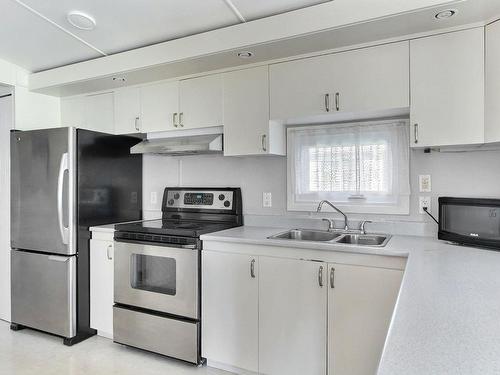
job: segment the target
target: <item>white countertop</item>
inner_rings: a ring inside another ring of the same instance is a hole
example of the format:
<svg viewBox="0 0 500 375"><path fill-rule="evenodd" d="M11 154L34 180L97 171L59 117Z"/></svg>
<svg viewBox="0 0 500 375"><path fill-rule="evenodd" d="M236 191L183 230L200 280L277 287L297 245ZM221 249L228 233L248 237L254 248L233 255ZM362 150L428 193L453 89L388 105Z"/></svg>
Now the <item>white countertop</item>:
<svg viewBox="0 0 500 375"><path fill-rule="evenodd" d="M408 257L402 284L379 367L378 375L481 374L500 374L500 252L451 245L430 237L394 236L384 248L359 247L352 245L331 244L267 239L267 237L290 228L249 227L244 226L211 234L203 235L200 239L208 241L233 242L321 250Z"/></svg>
<svg viewBox="0 0 500 375"><path fill-rule="evenodd" d="M99 232L114 233L116 224L107 224L103 225L95 226L89 228L90 231L93 232Z"/></svg>

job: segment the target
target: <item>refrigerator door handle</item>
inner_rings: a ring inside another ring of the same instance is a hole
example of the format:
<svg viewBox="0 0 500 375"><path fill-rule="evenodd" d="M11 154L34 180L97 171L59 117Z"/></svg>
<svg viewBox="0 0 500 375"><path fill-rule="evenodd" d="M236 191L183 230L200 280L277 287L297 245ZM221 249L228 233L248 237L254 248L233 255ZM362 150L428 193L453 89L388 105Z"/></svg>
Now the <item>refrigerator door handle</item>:
<svg viewBox="0 0 500 375"><path fill-rule="evenodd" d="M63 195L64 179L64 175L65 171L69 171L69 157L68 153L64 153L61 158L58 178L57 193L57 205L58 223L62 241L64 244L68 244L69 240L69 227L65 227L63 221Z"/></svg>

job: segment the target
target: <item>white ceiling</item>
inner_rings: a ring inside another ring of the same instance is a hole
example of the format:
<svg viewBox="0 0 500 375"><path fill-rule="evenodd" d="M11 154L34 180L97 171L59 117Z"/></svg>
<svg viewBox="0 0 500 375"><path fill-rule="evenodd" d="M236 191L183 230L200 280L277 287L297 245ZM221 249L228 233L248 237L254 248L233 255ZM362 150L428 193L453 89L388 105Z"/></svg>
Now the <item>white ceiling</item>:
<svg viewBox="0 0 500 375"><path fill-rule="evenodd" d="M26 69L35 72L157 43L282 13L325 2L330 0L122 0L118 1L102 0L0 0L0 6L2 17L0 25L0 57ZM94 17L98 26L92 31L79 30L70 26L66 19L66 13L75 10L82 11Z"/></svg>

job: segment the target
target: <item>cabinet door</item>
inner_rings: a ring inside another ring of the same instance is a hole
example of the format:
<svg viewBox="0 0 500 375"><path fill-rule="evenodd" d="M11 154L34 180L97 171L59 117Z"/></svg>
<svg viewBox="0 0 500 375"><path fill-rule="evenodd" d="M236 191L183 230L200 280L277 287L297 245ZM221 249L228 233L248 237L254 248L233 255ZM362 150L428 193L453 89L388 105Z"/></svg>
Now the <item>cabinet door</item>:
<svg viewBox="0 0 500 375"><path fill-rule="evenodd" d="M320 262L260 257L259 262L259 373L271 375L285 374L290 375L322 375L326 374L327 322L327 265Z"/></svg>
<svg viewBox="0 0 500 375"><path fill-rule="evenodd" d="M485 128L485 142L500 142L500 77L500 20L486 26L486 79Z"/></svg>
<svg viewBox="0 0 500 375"><path fill-rule="evenodd" d="M390 269L336 264L329 264L329 279L333 275L333 284L329 282L328 307L328 348L329 352L328 369L328 375L348 374L353 375L374 375L377 369L402 279L403 271Z"/></svg>
<svg viewBox="0 0 500 375"><path fill-rule="evenodd" d="M258 259L251 256L203 251L202 257L202 356L212 361L255 372L258 372Z"/></svg>
<svg viewBox="0 0 500 375"><path fill-rule="evenodd" d="M140 105L140 88L135 87L133 88L126 88L115 91L114 96L115 133L116 134L126 134L137 133L141 131L140 126L140 114L141 110Z"/></svg>
<svg viewBox="0 0 500 375"><path fill-rule="evenodd" d="M103 93L101 94L90 95L85 97L85 106L84 104L85 112L84 116L85 118L85 125L84 127L88 129L111 134L114 133L114 93Z"/></svg>
<svg viewBox="0 0 500 375"><path fill-rule="evenodd" d="M409 42L396 43L351 51L333 55L332 73L334 77L334 85L332 95L332 106L334 111L349 112L372 111L409 107Z"/></svg>
<svg viewBox="0 0 500 375"><path fill-rule="evenodd" d="M224 74L224 155L229 156L264 154L269 152L268 142L269 132L269 83L268 66L253 68Z"/></svg>
<svg viewBox="0 0 500 375"><path fill-rule="evenodd" d="M78 97L69 98L65 99L61 99L61 123L63 127L69 127L67 126L78 127L85 127L85 97L80 96Z"/></svg>
<svg viewBox="0 0 500 375"><path fill-rule="evenodd" d="M462 31L413 40L410 43L410 62L411 108L412 146L417 147L475 144L484 142L484 28L476 28Z"/></svg>
<svg viewBox="0 0 500 375"><path fill-rule="evenodd" d="M113 333L113 307L114 299L113 295L114 285L113 279L114 277L113 256L114 246L112 241L96 240L92 239L90 242L90 324L92 328L98 330L98 334L108 337L112 337Z"/></svg>
<svg viewBox="0 0 500 375"><path fill-rule="evenodd" d="M166 131L175 129L174 125L174 114L177 115L179 105L179 83L176 81L145 86L141 87L141 131L145 132Z"/></svg>
<svg viewBox="0 0 500 375"><path fill-rule="evenodd" d="M333 59L332 55L323 56L270 65L269 69L270 81L270 115L271 119L285 119L294 118L312 115L325 114L333 111L331 94L333 90L334 84L332 70ZM328 93L329 97L325 97Z"/></svg>
<svg viewBox="0 0 500 375"><path fill-rule="evenodd" d="M179 120L181 128L198 128L216 126L223 126L223 83L221 74L216 74L202 77L184 80L180 81L180 107Z"/></svg>

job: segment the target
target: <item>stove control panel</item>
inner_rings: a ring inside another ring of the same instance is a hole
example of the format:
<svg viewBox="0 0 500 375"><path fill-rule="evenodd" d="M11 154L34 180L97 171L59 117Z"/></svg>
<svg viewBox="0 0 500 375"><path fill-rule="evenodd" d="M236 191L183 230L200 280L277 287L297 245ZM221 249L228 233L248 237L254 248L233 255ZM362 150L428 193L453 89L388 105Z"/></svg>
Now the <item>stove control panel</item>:
<svg viewBox="0 0 500 375"><path fill-rule="evenodd" d="M166 206L167 208L197 208L202 209L225 210L233 210L233 191L209 191L169 190L166 199L167 199Z"/></svg>

